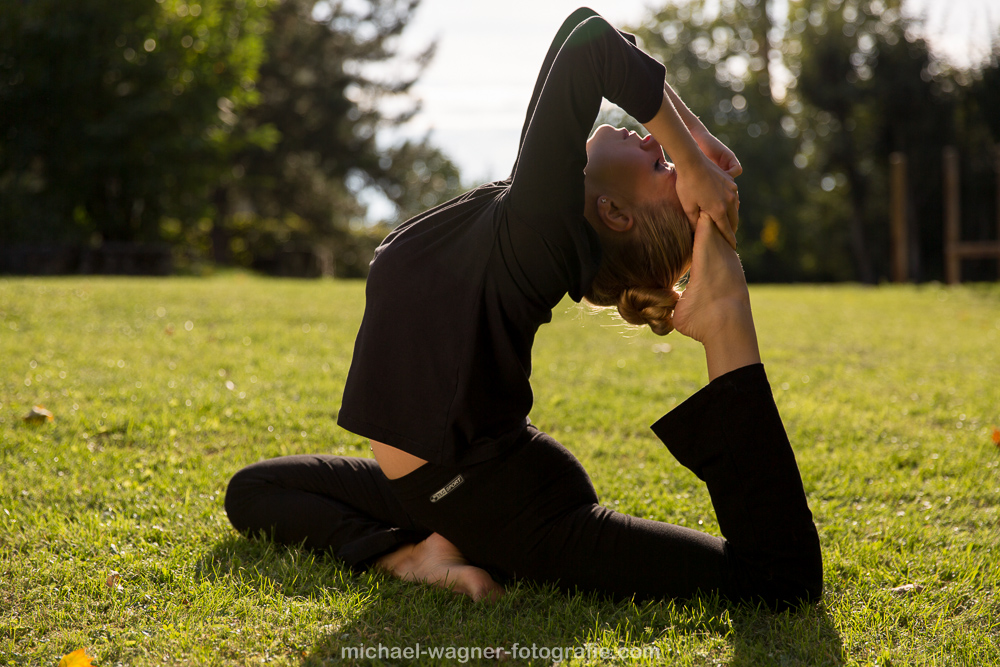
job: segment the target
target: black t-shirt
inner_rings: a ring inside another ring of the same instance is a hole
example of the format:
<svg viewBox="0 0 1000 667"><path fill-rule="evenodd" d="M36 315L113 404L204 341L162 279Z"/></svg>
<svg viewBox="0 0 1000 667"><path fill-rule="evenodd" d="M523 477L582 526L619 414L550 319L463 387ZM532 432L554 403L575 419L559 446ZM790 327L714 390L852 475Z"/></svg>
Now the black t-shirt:
<svg viewBox="0 0 1000 667"><path fill-rule="evenodd" d="M366 288L366 309L356 343L338 422L343 428L438 464L471 464L491 458L513 442L525 428L533 397L529 382L532 345L538 326L551 320L551 310L566 293L579 302L593 280L600 262L600 242L584 215L584 169L587 163L586 142L604 96L644 123L661 108L665 68L636 47L631 36L619 32L591 10L581 8L566 20L549 50L534 89L512 175L508 179L479 187L398 226L375 252Z"/></svg>

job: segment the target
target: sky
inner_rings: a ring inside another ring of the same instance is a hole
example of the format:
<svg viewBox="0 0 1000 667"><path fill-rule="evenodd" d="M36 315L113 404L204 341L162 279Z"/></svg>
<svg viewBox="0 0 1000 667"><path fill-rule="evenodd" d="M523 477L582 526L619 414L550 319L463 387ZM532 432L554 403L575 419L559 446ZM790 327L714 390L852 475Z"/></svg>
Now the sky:
<svg viewBox="0 0 1000 667"><path fill-rule="evenodd" d="M408 25L400 46L413 54L436 38L438 42L436 56L413 90L422 102L422 109L402 130L403 136L418 137L430 131L431 141L457 163L467 184L507 177L515 156L520 130L537 71L552 38L564 18L581 5L589 6L616 25L637 24L647 13L648 0L505 0L500 3L471 0L422 0L414 20ZM907 0L908 13L926 12L929 39L934 46L953 61L963 65L988 53L991 24L995 33L1000 22L1000 4L995 0Z"/></svg>

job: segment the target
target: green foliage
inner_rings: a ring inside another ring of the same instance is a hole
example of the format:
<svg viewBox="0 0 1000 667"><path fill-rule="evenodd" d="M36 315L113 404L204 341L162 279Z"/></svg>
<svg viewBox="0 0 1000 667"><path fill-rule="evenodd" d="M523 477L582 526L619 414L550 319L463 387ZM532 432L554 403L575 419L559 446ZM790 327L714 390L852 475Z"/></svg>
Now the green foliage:
<svg viewBox="0 0 1000 667"><path fill-rule="evenodd" d="M409 0L378 0L366 3L316 3L312 0L282 0L271 13L272 28L266 38L267 57L256 80L260 103L241 116L240 125L251 132L273 127L278 139L270 146L249 146L235 155L233 173L218 184L226 191L226 210L221 212L235 260L245 263L283 244L329 243L336 251L339 274L364 274L369 257L357 254L352 263L349 234L363 227L366 207L360 198L366 189L379 191L398 207L397 221L459 194L458 168L425 141L382 147L377 144L378 131L407 120L416 108L406 94L433 53L433 48L409 60L395 51L394 42L412 16L417 4ZM396 117L387 117L382 109L387 100L407 105ZM373 73L410 70L411 74L376 79ZM250 212L239 221L240 210Z"/></svg>
<svg viewBox="0 0 1000 667"><path fill-rule="evenodd" d="M397 206L396 222L456 195L460 187L457 167L425 140L384 147L377 144L377 132L405 121L416 108L406 94L434 50L406 59L393 46L417 6L412 0L379 0L363 3L316 3L309 0L121 0L42 0L0 4L0 102L6 111L0 119L0 220L4 242L89 243L104 241L167 242L184 248L187 254L250 266L272 257L285 247L332 247L339 274L364 275L374 242L365 226L365 199L375 189ZM397 117L387 117L380 106L389 98L406 105ZM399 70L410 74L375 76Z"/></svg>
<svg viewBox="0 0 1000 667"><path fill-rule="evenodd" d="M890 152L903 151L910 160L908 199L916 280L941 276L941 148L947 143L960 143L971 167L999 138L984 83L996 77L997 61L984 64L977 78L951 70L931 57L926 43L914 35L914 22L902 16L898 3L879 0L797 0L788 4L788 17L780 16L778 3L761 0L695 1L664 6L635 30L647 48L666 62L669 80L710 129L735 150L745 169L741 178L741 254L749 279L759 281L855 279L873 283L889 271L888 210L888 164ZM968 199L982 205L986 188L968 187Z"/></svg>
<svg viewBox="0 0 1000 667"><path fill-rule="evenodd" d="M263 55L261 36L265 29L266 0L156 0L42 0L0 3L0 104L5 108L0 120L0 211L5 241L87 241L94 235L107 240L151 241L160 239L160 220L168 213L188 223L207 211L207 187L227 166L223 157L234 146L261 140L234 130L236 115L255 102L254 79Z"/></svg>
<svg viewBox="0 0 1000 667"><path fill-rule="evenodd" d="M410 56L397 52L397 38L415 12L417 0L324 1L294 0L34 0L0 4L0 237L6 243L88 244L103 241L166 242L184 249L186 256L258 268L286 249L318 248L331 258L337 275L364 275L369 255L384 227L366 227L367 201L384 196L394 208L383 224L392 225L461 193L458 168L426 139L385 146L383 131L408 119L418 107L408 93L434 50ZM741 253L748 277L753 281L842 280L878 281L888 274L888 157L895 150L908 156L912 278L923 280L941 277L941 147L953 142L961 151L964 238L991 238L995 224L995 151L1000 135L996 112L1000 54L971 71L955 71L932 57L895 0L793 0L787 5L765 0L693 0L666 4L634 30L646 48L668 64L668 78L710 129L735 150L746 170L741 178Z"/></svg>
<svg viewBox="0 0 1000 667"><path fill-rule="evenodd" d="M500 646L657 648L660 659L564 660L564 664L732 665L737 666L929 665L975 667L1000 663L999 451L990 436L1000 425L1000 293L996 285L963 287L752 287L751 293L765 365L796 455L824 550L826 596L821 604L790 614L775 614L702 596L691 601L616 601L519 583L492 607L374 572L353 573L331 557L244 539L231 530L222 508L227 480L238 468L265 457L314 452L369 456L364 440L336 428L335 419L365 298L362 282L265 280L238 274L210 280L49 279L0 282L0 665L55 665L63 654L85 646L96 664L341 665L341 649L366 645L444 647ZM532 420L571 449L589 471L603 504L620 510L719 534L705 486L669 456L646 427L706 382L701 346L674 334L662 339L566 301L537 336ZM20 419L37 402L55 412L54 422L31 426ZM912 582L923 589L907 594L892 590ZM424 657L413 664L456 664ZM540 658L510 663L552 665Z"/></svg>
<svg viewBox="0 0 1000 667"><path fill-rule="evenodd" d="M906 155L913 167L908 170L912 233L917 239L917 275L926 275L927 265L940 264L942 197L941 151L945 145L957 142L955 81L933 60L926 41L913 36L913 22L902 15L899 2L886 4L880 0L859 2L825 3L806 0L791 4L791 35L798 57L792 68L797 75L796 93L806 105L800 117L814 139L804 148L815 167L849 207L846 222L856 276L867 283L889 274L888 194L888 156L896 150Z"/></svg>
<svg viewBox="0 0 1000 667"><path fill-rule="evenodd" d="M804 206L814 185L809 173L794 165L800 139L794 115L783 102L772 97L772 79L768 68L775 68L778 30L763 3L730 0L716 4L697 2L666 5L635 31L646 47L666 63L668 80L712 132L735 151L745 170L739 180L741 191L740 229L741 255L749 279L757 281L798 279L827 280L851 277L844 269L844 256L831 251L829 216L803 224Z"/></svg>

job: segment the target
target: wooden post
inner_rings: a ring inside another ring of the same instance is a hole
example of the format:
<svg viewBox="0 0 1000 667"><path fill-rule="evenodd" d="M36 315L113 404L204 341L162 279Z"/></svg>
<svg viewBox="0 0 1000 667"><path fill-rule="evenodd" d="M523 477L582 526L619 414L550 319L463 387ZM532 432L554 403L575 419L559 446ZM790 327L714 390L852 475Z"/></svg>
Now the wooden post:
<svg viewBox="0 0 1000 667"><path fill-rule="evenodd" d="M899 283L907 282L909 278L908 253L907 216L906 214L907 164L906 156L900 152L893 152L890 156L890 216L893 262L893 281Z"/></svg>
<svg viewBox="0 0 1000 667"><path fill-rule="evenodd" d="M943 149L944 197L944 239L945 279L948 284L956 284L960 283L961 259L958 250L961 235L958 151L952 146L947 146Z"/></svg>
<svg viewBox="0 0 1000 667"><path fill-rule="evenodd" d="M995 161L994 165L996 178L996 216L997 234L996 241L998 249L997 264L997 273L998 281L1000 281L1000 145L995 146Z"/></svg>

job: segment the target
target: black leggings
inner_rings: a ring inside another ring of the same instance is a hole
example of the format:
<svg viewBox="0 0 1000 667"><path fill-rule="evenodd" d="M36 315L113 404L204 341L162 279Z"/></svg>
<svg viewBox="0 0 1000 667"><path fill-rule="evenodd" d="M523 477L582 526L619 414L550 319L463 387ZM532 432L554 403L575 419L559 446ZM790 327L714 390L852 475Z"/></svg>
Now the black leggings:
<svg viewBox="0 0 1000 667"><path fill-rule="evenodd" d="M549 436L530 426L516 445L494 459L470 466L450 467L426 464L398 480L387 480L374 460L331 456L288 456L256 463L238 472L229 484L225 504L231 522L242 533L266 533L278 542L331 551L352 566L363 566L404 544L416 542L435 531L454 543L469 561L500 577L558 583L561 588L599 591L619 596L688 598L699 590L779 608L821 597L822 566L819 542L794 458L761 364L736 370L718 378L661 419L652 428L678 460L706 483L725 539L670 524L633 517L602 507L586 472L572 454Z"/></svg>

